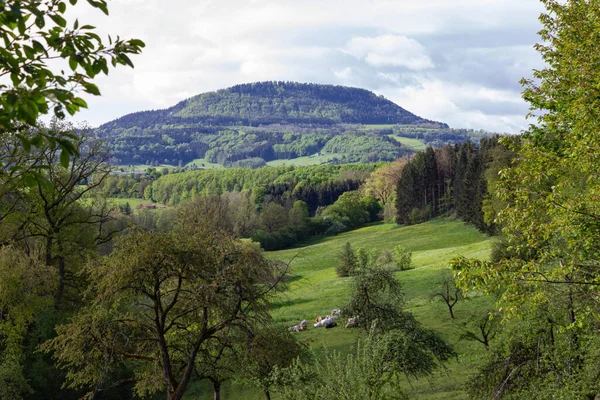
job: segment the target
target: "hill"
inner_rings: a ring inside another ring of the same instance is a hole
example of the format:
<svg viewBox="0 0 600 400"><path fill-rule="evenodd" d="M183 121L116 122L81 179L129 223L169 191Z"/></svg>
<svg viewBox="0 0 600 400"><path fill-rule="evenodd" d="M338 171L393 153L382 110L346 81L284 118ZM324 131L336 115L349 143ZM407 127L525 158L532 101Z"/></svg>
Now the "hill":
<svg viewBox="0 0 600 400"><path fill-rule="evenodd" d="M399 133L407 137L424 137L425 133L449 131L447 124L427 120L413 114L392 102L367 90L340 86L284 82L261 82L240 85L192 97L164 110L155 110L132 113L102 125L96 129L97 135L106 140L119 164L126 165L153 164L184 165L194 160L226 166L258 167L275 160L291 160L303 157L313 157L313 161L335 163L375 161L387 161L414 152L412 148L403 144L393 135Z"/></svg>
<svg viewBox="0 0 600 400"><path fill-rule="evenodd" d="M429 123L433 125L442 127L447 125L424 119L413 114L392 102L367 90L342 86L287 82L259 82L239 85L198 95L183 101L168 109L129 114L109 123L102 125L101 129L132 126L147 127L159 121L163 123L186 123L225 126L254 126L278 124L290 125L305 124L321 125L344 124L398 124L409 125Z"/></svg>
<svg viewBox="0 0 600 400"><path fill-rule="evenodd" d="M288 290L274 303L273 316L284 325L295 325L302 319L312 320L315 316L325 314L344 305L348 300L348 287L351 278L337 278L335 271L338 254L347 241L355 248L362 247L378 251L391 249L399 243L413 251L413 269L396 273L402 282L408 308L425 326L438 330L454 347L458 355L457 360L447 363L448 370L430 379L413 380L405 385L410 398L427 399L462 399L466 397L462 387L470 371L466 366L472 366L486 350L481 344L460 339L466 329L472 329L494 301L486 297L472 297L456 304L456 320L451 320L444 302L430 301L429 295L439 284L440 276L452 258L460 255L485 259L489 252L491 241L489 237L459 221L434 220L426 223L405 227L389 224L377 224L334 236L318 238L301 248L266 253L269 257L288 261L292 259L292 272L295 277ZM320 354L326 349L347 352L362 331L339 327L332 329L316 329L311 326L306 332L297 333L299 338ZM225 398L261 399L265 396L246 388L228 385L222 393ZM187 398L211 399L212 391L200 383L191 390Z"/></svg>

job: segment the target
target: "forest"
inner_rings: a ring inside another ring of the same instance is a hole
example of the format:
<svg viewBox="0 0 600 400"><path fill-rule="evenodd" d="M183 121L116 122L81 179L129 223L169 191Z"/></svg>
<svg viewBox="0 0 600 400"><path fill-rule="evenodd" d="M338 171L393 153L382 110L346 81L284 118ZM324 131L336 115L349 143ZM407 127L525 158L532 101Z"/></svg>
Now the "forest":
<svg viewBox="0 0 600 400"><path fill-rule="evenodd" d="M165 110L147 111L130 114L102 125L96 130L96 134L108 143L117 164L128 165L153 165L162 164L181 166L199 158L228 167L235 166L263 166L264 162L308 156L321 153L335 155L338 163L388 161L415 152L389 136L395 134L405 137L417 137L434 146L470 140L478 140L487 133L449 128L446 124L425 120L366 90L328 85L304 84L289 82L262 82L238 86L194 97ZM374 124L392 124L390 128L365 130L364 127Z"/></svg>
<svg viewBox="0 0 600 400"><path fill-rule="evenodd" d="M142 173L115 171L115 142L95 130L66 120L88 105L77 93L100 94L94 78L132 64L145 45L140 39L101 38L92 25L67 24L67 14L75 2L6 1L0 8L0 76L11 77L0 85L0 399L105 399L221 397L257 394L264 399L402 399L417 395L423 384L435 391L440 380L454 387L457 398L496 399L597 399L600 395L600 136L599 70L600 2L542 0L540 44L535 47L547 65L520 81L533 118L530 127L519 136L491 135L481 131L451 130L443 124L422 120L365 90L283 82L247 84L192 98L171 109L125 116L122 122L147 121L142 129L154 129L161 117L188 119L224 149L198 139L198 151L221 163L248 161L254 168L207 170L151 168ZM328 165L259 167L276 148L282 157L309 153L318 147L337 153L348 142L348 155L361 163ZM392 137L402 134L432 144L422 151L394 153ZM313 125L285 132L289 115ZM281 142L264 146L268 129L281 133ZM60 58L71 68L56 74L49 65ZM108 15L106 0L89 1L89 6ZM337 307L312 321L312 312L323 312L324 304ZM369 130L357 123L392 124ZM291 113L287 97L303 105ZM384 153L390 162L380 162L370 153ZM250 150L235 139L249 135ZM173 135L164 133L163 141L178 144ZM340 122L356 124L349 134ZM244 107L230 111L235 99ZM262 121L263 110L274 119ZM434 140L434 130L445 132Z"/></svg>

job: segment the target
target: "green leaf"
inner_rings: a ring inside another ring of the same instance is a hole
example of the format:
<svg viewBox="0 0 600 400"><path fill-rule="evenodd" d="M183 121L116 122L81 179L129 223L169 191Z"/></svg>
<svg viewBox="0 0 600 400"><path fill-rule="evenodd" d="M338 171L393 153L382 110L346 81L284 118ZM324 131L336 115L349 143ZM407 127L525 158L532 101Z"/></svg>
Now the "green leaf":
<svg viewBox="0 0 600 400"><path fill-rule="evenodd" d="M71 56L70 58L69 56L69 65L72 70L75 71L77 67L77 60L75 56Z"/></svg>
<svg viewBox="0 0 600 400"><path fill-rule="evenodd" d="M70 160L70 157L69 152L64 149L61 151L60 158L60 163L64 168L68 168Z"/></svg>
<svg viewBox="0 0 600 400"><path fill-rule="evenodd" d="M100 94L100 92L97 86L94 84L87 82L88 83L83 83L83 85L85 89L85 91L91 94L99 96Z"/></svg>
<svg viewBox="0 0 600 400"><path fill-rule="evenodd" d="M38 116L39 111L36 103L30 100L26 100L19 104L19 111L21 115L26 121L28 123L32 125L36 123Z"/></svg>
<svg viewBox="0 0 600 400"><path fill-rule="evenodd" d="M50 18L59 26L63 28L65 28L67 23L66 24L66 20L64 18L57 14L49 14Z"/></svg>
<svg viewBox="0 0 600 400"><path fill-rule="evenodd" d="M21 143L23 147L26 152L29 152L31 148L31 142L25 137L21 135L17 135L17 136Z"/></svg>
<svg viewBox="0 0 600 400"><path fill-rule="evenodd" d="M73 29L76 30L77 30L79 26L79 22L77 18L74 23Z"/></svg>
<svg viewBox="0 0 600 400"><path fill-rule="evenodd" d="M64 2L60 2L58 5L58 9L61 14L64 14L66 11L66 4Z"/></svg>
<svg viewBox="0 0 600 400"><path fill-rule="evenodd" d="M81 97L77 97L73 99L73 103L80 107L85 108L89 107L87 105L87 104L84 99L80 98Z"/></svg>
<svg viewBox="0 0 600 400"><path fill-rule="evenodd" d="M76 5L76 4L78 0L69 0L70 4L72 5Z"/></svg>

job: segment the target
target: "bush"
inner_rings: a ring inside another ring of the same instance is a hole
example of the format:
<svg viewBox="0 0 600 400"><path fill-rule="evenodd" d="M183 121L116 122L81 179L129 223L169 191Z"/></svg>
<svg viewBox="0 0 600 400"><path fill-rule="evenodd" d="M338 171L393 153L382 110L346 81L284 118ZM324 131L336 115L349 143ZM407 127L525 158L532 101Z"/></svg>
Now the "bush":
<svg viewBox="0 0 600 400"><path fill-rule="evenodd" d="M431 210L430 206L428 206L424 208L413 208L410 212L408 216L408 217L410 224L416 224L420 223L425 222L431 218Z"/></svg>
<svg viewBox="0 0 600 400"><path fill-rule="evenodd" d="M400 270L407 270L412 268L412 252L406 248L401 245L397 245L393 250L392 255L395 266Z"/></svg>

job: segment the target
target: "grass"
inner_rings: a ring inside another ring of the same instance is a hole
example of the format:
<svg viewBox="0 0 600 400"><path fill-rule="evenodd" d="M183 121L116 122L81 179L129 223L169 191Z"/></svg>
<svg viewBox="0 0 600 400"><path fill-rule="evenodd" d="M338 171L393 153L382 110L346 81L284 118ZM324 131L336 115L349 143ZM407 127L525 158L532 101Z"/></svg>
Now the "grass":
<svg viewBox="0 0 600 400"><path fill-rule="evenodd" d="M405 227L388 224L377 224L331 237L316 238L294 249L266 253L268 257L290 261L295 278L291 281L289 289L274 302L272 312L275 319L285 325L295 325L302 319L312 320L318 315L328 314L333 308L340 308L348 301L350 278L337 278L335 271L338 253L346 242L350 242L355 249L359 247L378 250L391 250L396 244L401 244L412 251L414 269L398 272L397 276L402 282L408 309L427 327L438 330L445 338L453 344L458 354L457 360L449 362L446 370L438 373L430 379L413 380L404 387L410 398L425 399L462 399L466 397L462 387L473 366L485 352L481 344L460 339L465 327L472 327L475 321L484 315L493 302L487 297L474 297L458 303L455 307L456 320L451 320L446 305L442 302L430 301L429 294L439 283L442 273L451 259L459 255L470 257L487 258L492 239L459 221L434 220L423 224ZM347 352L362 331L339 327L332 329L316 329L309 326L308 330L298 334L299 339L308 344L318 355L326 349ZM252 400L264 398L260 393L227 383L223 398ZM213 395L207 384L195 385L188 398L208 399Z"/></svg>
<svg viewBox="0 0 600 400"><path fill-rule="evenodd" d="M301 166L316 165L325 163L330 161L334 158L339 158L342 154L332 153L330 154L316 155L300 157L292 159L284 159L274 160L267 162L267 166L281 166L286 165Z"/></svg>
<svg viewBox="0 0 600 400"><path fill-rule="evenodd" d="M118 165L113 169L116 171L120 171L121 169L126 172L144 172L149 168L153 168L157 169L166 168L171 169L176 168L176 166L168 164L161 164L157 166L148 165L144 164L138 164L134 165Z"/></svg>
<svg viewBox="0 0 600 400"><path fill-rule="evenodd" d="M426 146L424 142L420 139L408 138L396 135L389 135L397 141L406 146L416 151L426 150L424 149L428 146Z"/></svg>
<svg viewBox="0 0 600 400"><path fill-rule="evenodd" d="M211 169L221 169L226 168L220 164L208 162L206 159L202 158L198 158L186 164L185 167L193 167L194 165L198 168Z"/></svg>

